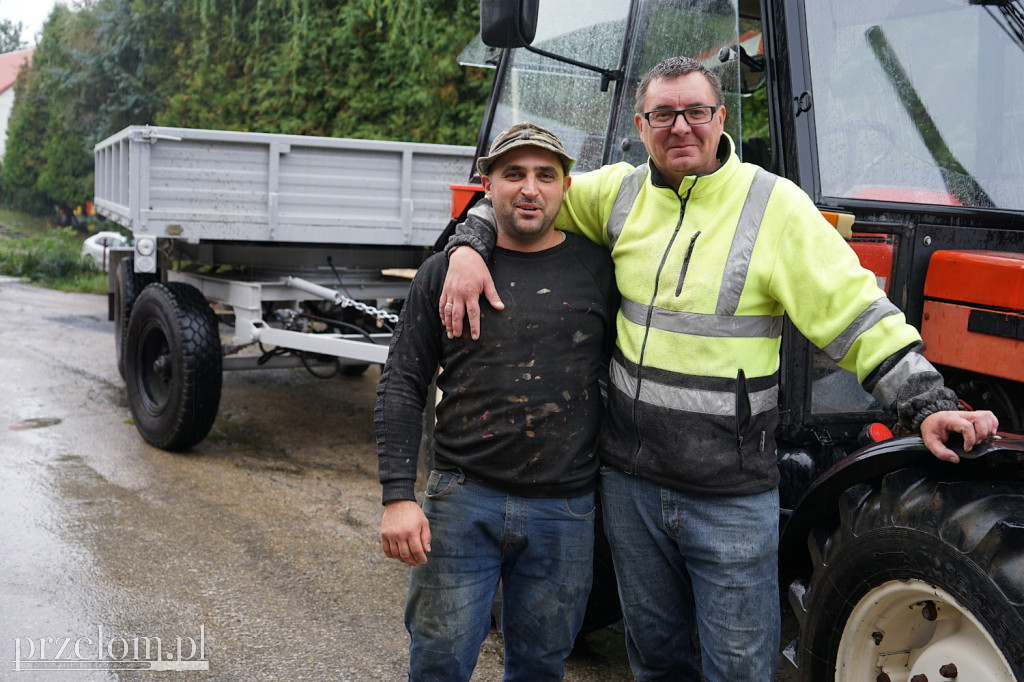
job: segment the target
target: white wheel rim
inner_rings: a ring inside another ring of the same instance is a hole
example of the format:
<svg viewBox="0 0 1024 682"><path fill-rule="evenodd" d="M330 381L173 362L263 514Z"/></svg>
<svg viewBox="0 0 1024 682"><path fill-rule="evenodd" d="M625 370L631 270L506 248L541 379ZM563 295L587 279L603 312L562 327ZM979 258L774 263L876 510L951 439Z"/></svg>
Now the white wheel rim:
<svg viewBox="0 0 1024 682"><path fill-rule="evenodd" d="M1015 678L1006 660L984 626L947 591L919 580L889 581L869 591L855 606L845 626L837 653L836 681L876 681L885 672L891 682L909 682L914 675L926 675L929 680L955 679L951 676L939 672L948 664L955 664L959 680L977 680L1014 682Z"/></svg>

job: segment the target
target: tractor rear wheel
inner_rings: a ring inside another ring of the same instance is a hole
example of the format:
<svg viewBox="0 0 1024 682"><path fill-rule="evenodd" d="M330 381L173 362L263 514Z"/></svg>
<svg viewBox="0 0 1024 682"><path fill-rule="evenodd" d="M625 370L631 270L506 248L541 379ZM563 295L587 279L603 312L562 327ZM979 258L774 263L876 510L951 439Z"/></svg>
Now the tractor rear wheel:
<svg viewBox="0 0 1024 682"><path fill-rule="evenodd" d="M1019 483L938 479L925 467L893 471L876 484L860 484L845 491L840 500L840 520L836 528L818 527L811 535L808 543L815 568L808 584L799 580L790 587L790 600L801 626L796 658L802 680L886 680L905 682L921 674L932 680L950 679L998 681L1024 679L1024 544L1024 492Z"/></svg>

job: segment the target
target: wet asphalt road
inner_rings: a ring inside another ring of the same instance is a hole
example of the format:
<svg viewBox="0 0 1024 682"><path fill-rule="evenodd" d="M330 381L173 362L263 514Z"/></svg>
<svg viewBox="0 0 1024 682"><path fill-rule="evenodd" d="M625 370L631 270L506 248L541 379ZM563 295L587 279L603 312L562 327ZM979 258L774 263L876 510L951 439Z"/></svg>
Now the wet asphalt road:
<svg viewBox="0 0 1024 682"><path fill-rule="evenodd" d="M299 369L225 373L220 414L210 437L187 454L166 453L142 443L130 421L124 387L116 368L106 297L63 293L0 280L0 590L0 680L155 680L404 680L407 640L401 616L409 570L382 555L377 536L380 510L372 420L377 368L360 377L317 380ZM567 666L567 680L629 680L618 634L605 630L593 636ZM170 673L82 669L116 667L137 638L148 638L160 638L162 659L205 667L207 671ZM484 646L475 680L500 680L501 639L493 632ZM76 672L26 672L45 653Z"/></svg>

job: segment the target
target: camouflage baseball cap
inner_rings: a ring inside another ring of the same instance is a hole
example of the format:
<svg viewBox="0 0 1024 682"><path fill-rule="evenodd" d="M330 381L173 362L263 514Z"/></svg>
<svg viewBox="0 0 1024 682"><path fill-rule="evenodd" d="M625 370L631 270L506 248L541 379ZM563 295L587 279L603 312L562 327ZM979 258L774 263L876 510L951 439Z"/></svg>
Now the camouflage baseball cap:
<svg viewBox="0 0 1024 682"><path fill-rule="evenodd" d="M552 132L528 122L523 122L516 124L499 134L494 140L487 156L481 157L477 160L477 168L481 175L488 175L492 165L501 155L515 148L526 146L535 146L555 153L561 161L564 172L568 175L575 162L565 151L560 139Z"/></svg>

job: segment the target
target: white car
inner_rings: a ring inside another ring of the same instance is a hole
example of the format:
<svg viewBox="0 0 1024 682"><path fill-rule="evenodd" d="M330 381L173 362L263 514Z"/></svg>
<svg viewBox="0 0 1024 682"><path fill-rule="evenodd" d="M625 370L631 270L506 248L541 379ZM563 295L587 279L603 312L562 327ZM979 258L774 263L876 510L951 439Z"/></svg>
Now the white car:
<svg viewBox="0 0 1024 682"><path fill-rule="evenodd" d="M83 243L82 254L92 259L98 268L107 271L108 256L107 251L112 248L130 247L130 239L117 231L101 231L87 238Z"/></svg>

